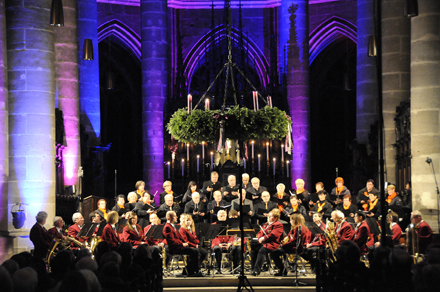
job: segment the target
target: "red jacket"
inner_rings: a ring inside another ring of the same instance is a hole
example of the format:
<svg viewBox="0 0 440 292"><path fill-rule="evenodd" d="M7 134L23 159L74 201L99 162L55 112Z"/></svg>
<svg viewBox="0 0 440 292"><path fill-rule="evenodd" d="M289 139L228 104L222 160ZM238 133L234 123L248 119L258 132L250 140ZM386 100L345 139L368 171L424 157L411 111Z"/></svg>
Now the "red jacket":
<svg viewBox="0 0 440 292"><path fill-rule="evenodd" d="M283 245L283 249L288 251L289 252L295 252L296 247L298 239L298 226L291 230L288 235L289 239L288 242ZM310 231L307 227L303 226L301 226L301 237L300 242L298 248L298 253L302 252L304 244L306 244L307 237L310 232Z"/></svg>
<svg viewBox="0 0 440 292"><path fill-rule="evenodd" d="M360 250L362 255L367 253L367 245L366 245L368 238L370 234L370 230L368 225L366 221L365 220L359 225L361 226L356 227L355 232L353 239L353 240L358 246Z"/></svg>
<svg viewBox="0 0 440 292"><path fill-rule="evenodd" d="M132 229L128 229L127 225L123 228L123 232L121 238L121 242L128 242L132 244L133 248L135 248L141 244L144 240L144 233L140 225L136 223L136 228L138 232Z"/></svg>
<svg viewBox="0 0 440 292"><path fill-rule="evenodd" d="M171 254L175 254L180 252L185 248L183 245L183 241L179 233L171 224L167 222L164 227L163 230L163 235L166 240L168 244L169 250Z"/></svg>
<svg viewBox="0 0 440 292"><path fill-rule="evenodd" d="M106 224L102 232L102 240L107 241L112 249L115 249L119 243L119 240L117 235L110 224Z"/></svg>
<svg viewBox="0 0 440 292"><path fill-rule="evenodd" d="M347 221L343 221L341 228L338 231L339 223L336 227L337 233L338 241L339 245L341 241L348 240L352 240L354 234L353 230L351 226Z"/></svg>
<svg viewBox="0 0 440 292"><path fill-rule="evenodd" d="M315 234L315 236L311 242L310 242L312 246L324 246L326 242L326 239L324 235L322 234ZM319 226L321 229L322 230L324 231L326 227L324 223L322 221L321 224Z"/></svg>
<svg viewBox="0 0 440 292"><path fill-rule="evenodd" d="M400 239L402 234L402 230L400 226L396 223L393 223L392 227L392 231L393 235L392 236L392 240L394 245L400 245Z"/></svg>
<svg viewBox="0 0 440 292"><path fill-rule="evenodd" d="M269 227L269 223L265 223L262 227L262 231L261 229L257 234L257 238L259 238L264 237L263 246L264 247L270 250L273 250L279 248L281 239L283 232L283 224L278 221L273 222ZM264 234L263 232L264 229Z"/></svg>
<svg viewBox="0 0 440 292"><path fill-rule="evenodd" d="M52 240L51 236L48 234L47 230L42 227L39 223L35 223L33 227L31 228L30 233L30 240L33 242L34 246L34 255L39 258L43 258L46 257L47 252L50 247Z"/></svg>
<svg viewBox="0 0 440 292"><path fill-rule="evenodd" d="M182 227L179 230L180 235L183 241L183 242L187 242L189 245L189 247L193 247L196 248L199 243L199 239L198 239L196 234L191 232L188 230Z"/></svg>
<svg viewBox="0 0 440 292"><path fill-rule="evenodd" d="M419 247L419 253L424 254L426 253L426 249L428 246L432 241L432 231L430 227L425 221L421 221L418 227L417 226L418 231Z"/></svg>
<svg viewBox="0 0 440 292"><path fill-rule="evenodd" d="M72 237L80 241L80 242L84 242L88 239L84 238L78 238L77 236L81 230L81 228L76 224L72 224L68 229L68 236Z"/></svg>
<svg viewBox="0 0 440 292"><path fill-rule="evenodd" d="M158 245L160 243L164 243L164 245L167 245L166 239L157 239L150 237L147 241L149 245L154 246L154 245ZM151 225L147 225L144 229L144 236L146 236L148 231L149 231L152 225L150 224ZM161 225L160 223L159 225Z"/></svg>
<svg viewBox="0 0 440 292"><path fill-rule="evenodd" d="M65 231L66 230L61 229L61 233L59 232L58 231L56 227L53 227L48 230L48 234L53 238L63 239L62 238L62 236L66 236L67 235Z"/></svg>

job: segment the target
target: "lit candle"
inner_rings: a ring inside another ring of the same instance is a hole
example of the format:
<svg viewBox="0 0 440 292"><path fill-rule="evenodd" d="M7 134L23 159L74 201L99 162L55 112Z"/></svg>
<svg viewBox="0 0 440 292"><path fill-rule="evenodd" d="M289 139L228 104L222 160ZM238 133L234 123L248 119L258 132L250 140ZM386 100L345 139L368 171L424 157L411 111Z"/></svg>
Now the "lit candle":
<svg viewBox="0 0 440 292"><path fill-rule="evenodd" d="M260 162L261 155L259 153L258 156L258 171L260 172L261 169L260 166L261 165Z"/></svg>
<svg viewBox="0 0 440 292"><path fill-rule="evenodd" d="M200 157L201 156L197 155L197 173L199 173L199 161Z"/></svg>
<svg viewBox="0 0 440 292"><path fill-rule="evenodd" d="M273 174L275 177L276 167L276 158L273 158Z"/></svg>
<svg viewBox="0 0 440 292"><path fill-rule="evenodd" d="M257 111L258 109L258 93L257 91L253 91L253 101L254 111Z"/></svg>
<svg viewBox="0 0 440 292"><path fill-rule="evenodd" d="M267 97L268 101L268 106L272 108L273 106L272 105L272 101L271 96L269 96Z"/></svg>
<svg viewBox="0 0 440 292"><path fill-rule="evenodd" d="M255 141L251 141L252 154L251 158L254 159L254 145Z"/></svg>
<svg viewBox="0 0 440 292"><path fill-rule="evenodd" d="M210 103L208 98L206 98L205 101L205 110L210 110Z"/></svg>
<svg viewBox="0 0 440 292"><path fill-rule="evenodd" d="M190 94L188 94L188 112L190 115L192 108L192 95Z"/></svg>
<svg viewBox="0 0 440 292"><path fill-rule="evenodd" d="M168 160L167 164L168 170L168 178L170 178L170 163Z"/></svg>
<svg viewBox="0 0 440 292"><path fill-rule="evenodd" d="M184 177L184 168L185 170L184 164L185 162L183 158L182 161L181 167L182 169L181 168L182 172L182 177Z"/></svg>
<svg viewBox="0 0 440 292"><path fill-rule="evenodd" d="M202 142L202 162L204 162L205 154L205 142Z"/></svg>
<svg viewBox="0 0 440 292"><path fill-rule="evenodd" d="M289 178L289 173L290 169L289 165L290 167L290 161L288 161L290 160L286 161L286 170L287 178Z"/></svg>
<svg viewBox="0 0 440 292"><path fill-rule="evenodd" d="M213 153L211 150L210 154L211 158L211 171L213 168Z"/></svg>
<svg viewBox="0 0 440 292"><path fill-rule="evenodd" d="M269 142L266 142L266 149L267 161L269 165Z"/></svg>
<svg viewBox="0 0 440 292"><path fill-rule="evenodd" d="M188 143L186 144L187 148L187 161L189 161L189 145L191 144Z"/></svg>
<svg viewBox="0 0 440 292"><path fill-rule="evenodd" d="M281 147L281 162L284 162L284 144L282 144Z"/></svg>

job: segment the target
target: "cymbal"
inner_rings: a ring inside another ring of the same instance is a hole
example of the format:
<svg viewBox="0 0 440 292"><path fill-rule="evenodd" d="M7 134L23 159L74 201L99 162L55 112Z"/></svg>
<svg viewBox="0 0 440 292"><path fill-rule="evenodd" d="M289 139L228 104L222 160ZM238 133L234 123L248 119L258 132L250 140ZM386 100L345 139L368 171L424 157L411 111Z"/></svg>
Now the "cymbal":
<svg viewBox="0 0 440 292"><path fill-rule="evenodd" d="M424 215L438 215L440 214L440 210L436 209L421 209L420 212Z"/></svg>

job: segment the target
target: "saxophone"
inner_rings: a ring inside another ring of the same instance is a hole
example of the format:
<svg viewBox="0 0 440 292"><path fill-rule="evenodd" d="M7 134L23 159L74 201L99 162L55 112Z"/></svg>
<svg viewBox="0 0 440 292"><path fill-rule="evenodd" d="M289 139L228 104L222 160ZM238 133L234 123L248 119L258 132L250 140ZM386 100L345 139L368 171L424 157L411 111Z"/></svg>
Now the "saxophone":
<svg viewBox="0 0 440 292"><path fill-rule="evenodd" d="M337 247L338 249L338 244L337 235L335 229L335 224L327 219L326 224L328 228L328 230L326 229L324 230L324 234L325 236L331 252L331 256L330 258L334 263L337 259L335 254Z"/></svg>

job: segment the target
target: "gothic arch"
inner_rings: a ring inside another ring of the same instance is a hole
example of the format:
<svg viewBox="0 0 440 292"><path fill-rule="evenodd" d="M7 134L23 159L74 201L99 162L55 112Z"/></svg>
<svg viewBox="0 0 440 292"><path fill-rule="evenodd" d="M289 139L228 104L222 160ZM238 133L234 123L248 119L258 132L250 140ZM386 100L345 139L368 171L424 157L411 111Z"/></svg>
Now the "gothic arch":
<svg viewBox="0 0 440 292"><path fill-rule="evenodd" d="M225 26L221 25L208 32L198 40L191 49L185 58L184 63L184 75L190 86L191 80L197 66L197 65L207 51L211 48L213 43L218 43L227 37L227 30ZM256 70L262 85L265 88L269 81L269 77L267 73L269 70L269 66L265 57L259 48L250 38L243 34L243 42L245 47L248 48L248 53L255 65ZM231 32L232 42L239 45L241 41L240 31L233 27Z"/></svg>
<svg viewBox="0 0 440 292"><path fill-rule="evenodd" d="M309 64L311 64L320 52L330 44L338 39L347 38L351 39L356 45L357 41L357 27L353 24L346 20L342 18L334 16L330 18L324 22L314 29L310 35L309 48Z"/></svg>
<svg viewBox="0 0 440 292"><path fill-rule="evenodd" d="M140 62L141 58L141 40L140 36L129 27L123 23L118 20L114 19L109 21L102 24L98 29L98 43L105 39L111 35L115 36L119 42L121 46L127 48Z"/></svg>

